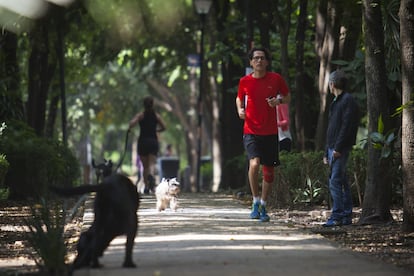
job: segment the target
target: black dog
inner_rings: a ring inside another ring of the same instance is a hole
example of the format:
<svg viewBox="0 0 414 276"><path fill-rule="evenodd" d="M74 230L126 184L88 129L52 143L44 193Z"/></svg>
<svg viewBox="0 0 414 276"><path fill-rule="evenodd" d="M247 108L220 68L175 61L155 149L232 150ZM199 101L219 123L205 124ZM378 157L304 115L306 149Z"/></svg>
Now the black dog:
<svg viewBox="0 0 414 276"><path fill-rule="evenodd" d="M97 179L97 183L100 183L101 180L106 177L111 175L113 171L112 172L113 164L112 162L113 161L104 159L104 162L97 165L96 166L95 161L96 160L92 159L92 166L95 170L95 172Z"/></svg>
<svg viewBox="0 0 414 276"><path fill-rule="evenodd" d="M94 220L91 226L86 232L82 233L77 245L77 256L72 266L73 270L83 267L101 267L98 259L116 236L123 235L127 236L125 257L123 267L136 267L132 259L132 251L138 227L138 221L137 212L139 205L139 196L136 188L128 177L120 174L113 174L103 179L102 184L96 185L87 185L71 188L59 188L53 187L52 190L58 194L65 196L78 195L92 192L96 192L94 204Z"/></svg>

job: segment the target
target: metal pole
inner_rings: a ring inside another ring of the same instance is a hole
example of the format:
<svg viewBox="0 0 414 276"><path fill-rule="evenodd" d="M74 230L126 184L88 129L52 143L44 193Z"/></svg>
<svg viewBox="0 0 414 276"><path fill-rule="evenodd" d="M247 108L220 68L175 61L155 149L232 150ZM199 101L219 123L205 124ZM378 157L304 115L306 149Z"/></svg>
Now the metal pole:
<svg viewBox="0 0 414 276"><path fill-rule="evenodd" d="M201 182L200 184L201 174L200 170L201 168L201 153L202 131L202 104L204 88L203 84L204 74L204 33L206 14L200 14L201 24L201 28L200 51L200 58L199 56L200 64L200 72L199 87L198 104L197 102L198 108L198 129L197 133L198 133L197 156L197 163L196 180L196 184L197 192L200 192L200 188Z"/></svg>

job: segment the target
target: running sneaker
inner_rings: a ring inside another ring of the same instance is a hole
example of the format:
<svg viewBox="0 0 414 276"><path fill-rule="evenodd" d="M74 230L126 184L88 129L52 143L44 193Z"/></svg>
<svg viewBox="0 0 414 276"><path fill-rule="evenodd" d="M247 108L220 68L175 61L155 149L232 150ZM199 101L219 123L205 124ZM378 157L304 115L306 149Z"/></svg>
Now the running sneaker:
<svg viewBox="0 0 414 276"><path fill-rule="evenodd" d="M252 211L250 215L250 218L253 219L259 219L260 217L260 204L258 201L257 203L253 203L252 206Z"/></svg>
<svg viewBox="0 0 414 276"><path fill-rule="evenodd" d="M331 218L329 218L326 223L321 226L326 227L332 227L341 226L342 224L342 222L338 220Z"/></svg>
<svg viewBox="0 0 414 276"><path fill-rule="evenodd" d="M261 207L260 214L260 221L262 222L266 222L270 221L270 217L267 214L265 206L262 205Z"/></svg>

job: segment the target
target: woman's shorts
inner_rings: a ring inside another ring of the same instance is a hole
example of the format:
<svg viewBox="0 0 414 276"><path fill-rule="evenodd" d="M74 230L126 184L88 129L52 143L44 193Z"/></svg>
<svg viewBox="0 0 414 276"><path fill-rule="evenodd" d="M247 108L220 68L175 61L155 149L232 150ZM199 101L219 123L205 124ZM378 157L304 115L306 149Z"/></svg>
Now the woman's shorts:
<svg viewBox="0 0 414 276"><path fill-rule="evenodd" d="M144 156L152 154L153 155L157 155L159 151L159 143L157 139L141 138L142 139L138 139L138 147L137 151L140 156Z"/></svg>
<svg viewBox="0 0 414 276"><path fill-rule="evenodd" d="M247 156L249 160L256 157L260 157L260 164L268 166L273 166L275 167L280 165L279 156L279 146L278 135L260 135L246 134L243 136L243 140L245 151L246 149Z"/></svg>

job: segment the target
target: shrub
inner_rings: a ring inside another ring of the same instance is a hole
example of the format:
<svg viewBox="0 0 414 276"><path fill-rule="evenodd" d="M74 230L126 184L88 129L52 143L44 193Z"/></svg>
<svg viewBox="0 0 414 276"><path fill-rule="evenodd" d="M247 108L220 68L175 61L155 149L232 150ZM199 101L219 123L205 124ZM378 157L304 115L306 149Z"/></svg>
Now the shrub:
<svg viewBox="0 0 414 276"><path fill-rule="evenodd" d="M327 200L327 178L328 172L327 167L322 163L323 152L288 153L282 152L280 155L281 164L279 172L281 181L282 181L288 185L292 202L297 203L319 204Z"/></svg>
<svg viewBox="0 0 414 276"><path fill-rule="evenodd" d="M6 175L9 167L9 162L7 160L5 155L4 154L0 154L0 187L2 186Z"/></svg>
<svg viewBox="0 0 414 276"><path fill-rule="evenodd" d="M311 152L294 152L288 153L284 152L280 153L281 164L276 181L288 186L290 201L285 203L285 205L298 204L314 205L315 204L322 204L330 206L329 181L329 167L322 162L324 154L324 151L313 151ZM352 151L348 165L352 165L348 169L348 177L355 177L359 182L356 183L360 185L361 179L365 177L366 166L361 159L364 152L358 152L358 155L354 156ZM355 180L353 183L350 178L350 182L356 188ZM277 195L272 194L272 197L279 197ZM353 170L355 166L359 170ZM279 185L276 182L276 187ZM354 194L356 197L356 191Z"/></svg>
<svg viewBox="0 0 414 276"><path fill-rule="evenodd" d="M6 155L5 155L0 152L0 187L2 186L7 172L9 167L9 163L6 158ZM3 121L2 124L0 126L0 140L3 133L6 128L6 125Z"/></svg>
<svg viewBox="0 0 414 276"><path fill-rule="evenodd" d="M32 197L40 197L46 193L46 189L48 185L61 186L68 186L78 180L80 174L79 165L76 159L70 150L57 141L46 140L45 138L38 137L31 128L21 122L14 121L8 123L7 133L3 135L0 144L0 152L4 152L8 156L8 160L10 164L9 171L6 176L4 185L9 188L10 196L11 199L24 199Z"/></svg>
<svg viewBox="0 0 414 276"><path fill-rule="evenodd" d="M31 217L25 220L25 224L29 228L29 232L26 235L27 242L31 245L35 252L31 256L38 267L42 275L68 275L68 268L66 264L67 252L67 243L64 236L65 214L62 210L62 204L56 203L52 205L43 199L41 204L38 204L31 207Z"/></svg>

